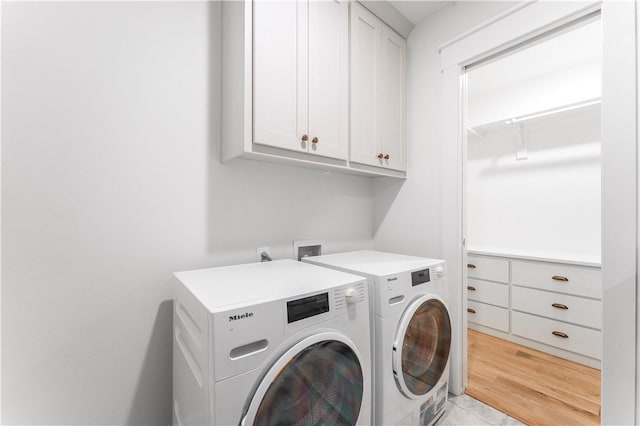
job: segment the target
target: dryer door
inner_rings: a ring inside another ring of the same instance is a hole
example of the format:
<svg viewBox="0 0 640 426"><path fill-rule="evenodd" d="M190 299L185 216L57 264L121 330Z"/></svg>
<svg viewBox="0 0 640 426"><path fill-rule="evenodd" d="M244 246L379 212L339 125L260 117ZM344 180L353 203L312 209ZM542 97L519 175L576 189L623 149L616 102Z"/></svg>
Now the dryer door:
<svg viewBox="0 0 640 426"><path fill-rule="evenodd" d="M353 425L357 422L363 398L364 380L361 357L354 343L345 336L334 332L322 332L302 340L287 351L274 363L262 379L245 410L241 425L305 425L310 424Z"/></svg>
<svg viewBox="0 0 640 426"><path fill-rule="evenodd" d="M413 399L419 398L430 392L440 379L446 368L449 356L451 341L451 324L448 310L442 299L434 295L424 295L409 305L401 317L393 348L393 369L397 384L404 395Z"/></svg>

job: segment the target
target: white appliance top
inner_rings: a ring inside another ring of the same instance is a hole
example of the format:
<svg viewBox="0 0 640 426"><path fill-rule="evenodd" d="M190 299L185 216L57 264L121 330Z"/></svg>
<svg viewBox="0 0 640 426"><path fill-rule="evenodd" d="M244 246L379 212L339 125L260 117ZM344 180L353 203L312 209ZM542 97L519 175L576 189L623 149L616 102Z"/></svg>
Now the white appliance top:
<svg viewBox="0 0 640 426"><path fill-rule="evenodd" d="M330 289L363 281L362 277L288 259L266 262L180 272L174 274L181 281L190 292L194 294L209 311L213 313L275 300L296 298L296 296Z"/></svg>
<svg viewBox="0 0 640 426"><path fill-rule="evenodd" d="M445 262L442 260L389 253L379 251L363 250L351 252L334 254L305 258L306 261L319 265L326 265L358 272L371 276L380 277L429 267Z"/></svg>

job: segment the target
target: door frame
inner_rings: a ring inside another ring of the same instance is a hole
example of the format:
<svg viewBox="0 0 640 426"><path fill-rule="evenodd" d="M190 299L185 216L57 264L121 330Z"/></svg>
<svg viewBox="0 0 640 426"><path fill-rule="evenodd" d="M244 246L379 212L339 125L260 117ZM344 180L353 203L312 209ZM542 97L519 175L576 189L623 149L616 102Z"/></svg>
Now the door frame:
<svg viewBox="0 0 640 426"><path fill-rule="evenodd" d="M601 14L603 41L602 104L602 277L603 334L601 420L603 424L638 424L638 381L636 332L638 328L636 281L639 260L637 246L638 237L637 214L638 210L637 91L637 72L636 5L634 1L610 2L547 2L536 1L521 3L479 26L464 33L440 47L444 85L444 139L442 252L449 265L452 328L455 334L452 343L450 391L456 394L464 393L467 383L467 302L463 284L466 280L466 202L465 198L466 132L466 80L465 67L531 40L599 10Z"/></svg>

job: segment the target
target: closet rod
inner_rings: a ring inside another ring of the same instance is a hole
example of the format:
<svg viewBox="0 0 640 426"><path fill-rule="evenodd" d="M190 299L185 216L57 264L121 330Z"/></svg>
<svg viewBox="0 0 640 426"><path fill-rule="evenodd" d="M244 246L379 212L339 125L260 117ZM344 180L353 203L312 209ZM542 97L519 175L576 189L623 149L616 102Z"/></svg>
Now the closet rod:
<svg viewBox="0 0 640 426"><path fill-rule="evenodd" d="M518 117L515 117L505 121L505 124L510 125L515 124L519 122L528 121L534 119L556 114L559 113L569 111L586 107L594 105L601 103L601 98L594 98L588 100L572 104L535 113Z"/></svg>

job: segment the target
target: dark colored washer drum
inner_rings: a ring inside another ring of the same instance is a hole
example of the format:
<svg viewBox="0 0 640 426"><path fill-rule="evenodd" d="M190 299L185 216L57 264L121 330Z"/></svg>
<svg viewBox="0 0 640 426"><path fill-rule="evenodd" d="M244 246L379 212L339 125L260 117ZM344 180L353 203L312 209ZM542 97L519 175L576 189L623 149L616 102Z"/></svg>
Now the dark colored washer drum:
<svg viewBox="0 0 640 426"><path fill-rule="evenodd" d="M363 398L364 383L363 372L357 355L346 343L334 340L324 340L311 345L296 354L280 371L273 379L261 401L253 421L253 425L355 425L358 419Z"/></svg>
<svg viewBox="0 0 640 426"><path fill-rule="evenodd" d="M440 300L425 296L412 304L405 315L410 315L409 323L401 320L402 345L394 348L394 356L400 358L401 372L394 371L399 386L406 396L413 398L425 395L435 387L445 370L448 362L451 343L451 323L447 308ZM399 365L396 358L394 365Z"/></svg>

